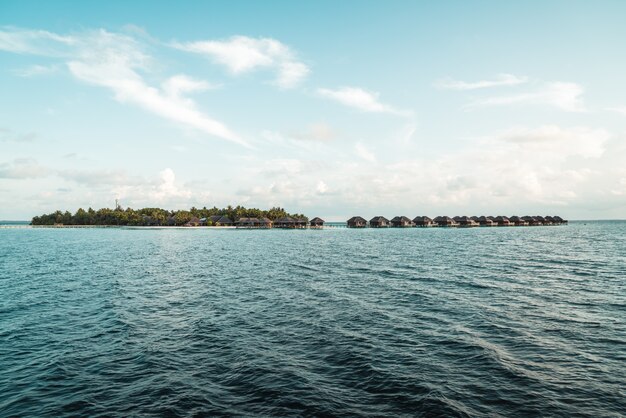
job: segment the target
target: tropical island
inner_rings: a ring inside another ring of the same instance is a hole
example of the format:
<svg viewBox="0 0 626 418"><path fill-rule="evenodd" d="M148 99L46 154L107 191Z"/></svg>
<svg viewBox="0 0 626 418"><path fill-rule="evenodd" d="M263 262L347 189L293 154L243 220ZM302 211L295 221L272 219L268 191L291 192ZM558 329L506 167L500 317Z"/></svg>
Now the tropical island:
<svg viewBox="0 0 626 418"><path fill-rule="evenodd" d="M233 226L247 223L251 226L260 227L267 224L270 228L274 223L289 225L295 227L302 226L306 227L309 218L302 214L292 214L279 207L274 207L268 210L238 206L234 207L230 206L221 209L216 207L210 208L204 207L200 209L193 207L188 210L168 210L160 208L145 208L141 209L123 208L118 205L115 209L103 208L97 210L80 208L74 213L58 210L52 213L33 217L30 225L37 226Z"/></svg>

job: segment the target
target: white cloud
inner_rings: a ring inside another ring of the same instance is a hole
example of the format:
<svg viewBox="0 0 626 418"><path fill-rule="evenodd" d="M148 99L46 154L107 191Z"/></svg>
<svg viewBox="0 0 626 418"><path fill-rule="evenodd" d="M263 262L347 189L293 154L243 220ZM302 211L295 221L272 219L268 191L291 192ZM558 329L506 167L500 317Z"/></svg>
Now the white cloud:
<svg viewBox="0 0 626 418"><path fill-rule="evenodd" d="M59 69L57 65L51 65L47 66L41 65L32 65L27 67L19 69L14 70L13 73L18 76L27 78L52 74L58 71Z"/></svg>
<svg viewBox="0 0 626 418"><path fill-rule="evenodd" d="M380 113L389 113L404 116L410 116L411 112L399 110L389 105L381 103L378 98L379 93L375 92L370 92L357 87L343 87L335 90L323 88L318 88L317 93L321 96L336 101L346 106L355 108L365 112Z"/></svg>
<svg viewBox="0 0 626 418"><path fill-rule="evenodd" d="M553 82L545 85L543 89L534 92L517 94L508 96L496 96L490 97L476 101L470 104L470 107L479 106L494 106L519 104L534 105L547 105L556 107L566 111L575 112L581 112L586 110L581 97L584 91L582 87L576 83L562 82Z"/></svg>
<svg viewBox="0 0 626 418"><path fill-rule="evenodd" d="M234 74L240 74L263 68L270 68L275 70L277 74L275 83L282 88L292 88L301 82L310 72L309 67L296 59L295 54L289 47L274 39L268 38L252 38L244 36L236 36L220 41L213 40L182 43L172 43L174 48L207 56L216 62L225 66Z"/></svg>
<svg viewBox="0 0 626 418"><path fill-rule="evenodd" d="M130 36L100 30L73 36L62 36L42 31L24 31L0 32L0 49L11 51L53 56L67 60L67 65L71 74L79 80L111 89L119 102L133 104L164 118L188 127L194 128L209 135L228 140L246 146L250 146L223 123L212 118L197 109L194 101L182 94L206 89L211 86L203 81L194 80L184 75L178 75L170 78L163 83L162 89L150 86L138 72L150 70L153 63L152 58L144 52L142 44ZM54 46L60 43L66 47L63 52L55 51ZM42 48L42 44L52 48Z"/></svg>
<svg viewBox="0 0 626 418"><path fill-rule="evenodd" d="M6 30L0 30L0 50L17 53L26 54L30 54L55 57L67 55L69 51L68 47L74 45L76 41L74 37L57 35L57 34L42 30L23 30L15 28L10 28Z"/></svg>
<svg viewBox="0 0 626 418"><path fill-rule="evenodd" d="M34 179L46 177L51 172L48 168L39 164L35 159L29 158L20 158L12 161L0 164L0 179Z"/></svg>
<svg viewBox="0 0 626 418"><path fill-rule="evenodd" d="M500 74L492 80L484 80L473 82L468 82L450 79L444 79L435 83L436 86L443 89L460 90L471 90L494 87L513 86L523 84L528 81L528 77L522 76L522 77L511 74Z"/></svg>
<svg viewBox="0 0 626 418"><path fill-rule="evenodd" d="M356 155L365 160L372 163L376 162L376 157L374 153L364 145L361 143L356 143L355 145L355 149Z"/></svg>
<svg viewBox="0 0 626 418"><path fill-rule="evenodd" d="M299 131L290 132L288 135L289 137L297 140L310 141L317 141L326 142L335 139L337 135L333 128L324 122L320 122L309 125L305 130Z"/></svg>
<svg viewBox="0 0 626 418"><path fill-rule="evenodd" d="M612 107L606 109L626 116L626 106L620 106L618 107Z"/></svg>

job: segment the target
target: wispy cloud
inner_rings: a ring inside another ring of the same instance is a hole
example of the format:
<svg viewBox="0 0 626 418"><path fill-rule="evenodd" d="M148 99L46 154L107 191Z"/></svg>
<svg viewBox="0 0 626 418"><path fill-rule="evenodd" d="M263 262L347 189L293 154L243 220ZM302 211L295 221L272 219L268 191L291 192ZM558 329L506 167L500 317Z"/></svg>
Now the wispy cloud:
<svg viewBox="0 0 626 418"><path fill-rule="evenodd" d="M373 151L372 151L363 144L361 143L356 143L355 145L355 149L356 155L365 160L369 162L376 162L376 157Z"/></svg>
<svg viewBox="0 0 626 418"><path fill-rule="evenodd" d="M318 141L325 142L330 141L335 138L337 135L333 128L327 124L322 122L309 125L306 129L297 131L293 131L288 134L289 137L297 140L310 141Z"/></svg>
<svg viewBox="0 0 626 418"><path fill-rule="evenodd" d="M436 87L444 89L459 90L473 90L494 87L513 86L523 84L528 81L528 77L522 76L518 76L511 74L500 74L491 80L485 80L470 82L455 80L449 78L440 80L435 83Z"/></svg>
<svg viewBox="0 0 626 418"><path fill-rule="evenodd" d="M626 116L626 106L620 106L616 107L610 107L605 110L608 110L614 112L619 113Z"/></svg>
<svg viewBox="0 0 626 418"><path fill-rule="evenodd" d="M365 112L380 113L387 113L405 116L411 116L412 112L397 109L392 106L383 103L379 101L379 93L375 92L371 92L357 87L343 87L334 90L325 88L318 88L317 93L321 96L330 99L349 107L352 107Z"/></svg>
<svg viewBox="0 0 626 418"><path fill-rule="evenodd" d="M35 159L29 158L19 158L10 162L0 163L0 179L33 179L46 177L51 172L48 168L39 164Z"/></svg>
<svg viewBox="0 0 626 418"><path fill-rule="evenodd" d="M23 143L32 142L36 140L38 136L35 132L19 133L7 128L0 127L0 142L14 142Z"/></svg>
<svg viewBox="0 0 626 418"><path fill-rule="evenodd" d="M491 106L522 105L544 105L553 106L566 111L573 112L582 112L586 110L581 96L585 90L579 84L567 82L553 82L545 84L545 87L538 91L505 96L493 96L478 100L467 106L470 107Z"/></svg>
<svg viewBox="0 0 626 418"><path fill-rule="evenodd" d="M275 82L280 88L292 88L301 82L310 72L309 67L296 59L296 54L286 45L272 38L252 38L244 36L235 36L225 40L211 40L181 43L176 42L171 45L178 49L203 55L212 59L216 62L225 66L234 74L240 74L263 68L273 69L277 74Z"/></svg>
<svg viewBox="0 0 626 418"><path fill-rule="evenodd" d="M150 71L153 60L144 50L143 45L136 39L126 35L113 33L103 30L86 32L78 35L63 36L43 31L0 31L0 48L9 51L51 56L64 59L71 74L81 81L109 88L114 93L116 101L135 105L164 118L188 127L194 128L209 135L228 140L246 146L250 145L224 124L197 109L195 102L183 94L209 89L210 85L206 82L179 75L167 79L160 88L148 84L139 72ZM59 44L64 47L63 51L58 48Z"/></svg>
<svg viewBox="0 0 626 418"><path fill-rule="evenodd" d="M13 70L12 72L18 76L27 78L52 74L58 71L59 69L57 65L51 65L47 66L41 65L32 65L27 67Z"/></svg>

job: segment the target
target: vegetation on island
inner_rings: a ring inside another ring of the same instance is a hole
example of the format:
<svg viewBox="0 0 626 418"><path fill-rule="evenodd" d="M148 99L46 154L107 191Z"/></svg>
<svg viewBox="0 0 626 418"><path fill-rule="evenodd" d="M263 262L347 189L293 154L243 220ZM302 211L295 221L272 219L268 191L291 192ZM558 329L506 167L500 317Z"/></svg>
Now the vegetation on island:
<svg viewBox="0 0 626 418"><path fill-rule="evenodd" d="M96 225L161 226L183 226L195 218L207 218L206 225L210 226L214 225L208 218L212 216L225 216L234 221L244 217L257 218L266 217L273 221L282 217L303 218L308 221L307 217L301 214L291 214L279 207L274 207L268 210L238 206L234 207L230 206L220 209L216 207L210 208L204 207L200 209L193 207L188 210L180 210L172 211L159 208L145 208L136 210L131 208L122 209L119 205L116 209L104 208L97 210L90 208L86 210L80 208L73 215L71 212L58 210L52 213L36 216L31 220L31 225Z"/></svg>

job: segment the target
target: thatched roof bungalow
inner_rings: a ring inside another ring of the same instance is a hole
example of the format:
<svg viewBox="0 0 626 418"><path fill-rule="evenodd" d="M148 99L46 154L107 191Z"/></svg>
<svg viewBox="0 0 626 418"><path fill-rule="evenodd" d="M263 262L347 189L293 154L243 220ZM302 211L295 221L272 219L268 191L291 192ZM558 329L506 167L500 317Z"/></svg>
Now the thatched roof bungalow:
<svg viewBox="0 0 626 418"><path fill-rule="evenodd" d="M510 222L511 222L516 226L528 226L529 224L529 222L522 218L518 216L513 216L509 218Z"/></svg>
<svg viewBox="0 0 626 418"><path fill-rule="evenodd" d="M541 225L541 222L537 219L535 217L529 216L523 216L521 219L525 221L531 226L537 226Z"/></svg>
<svg viewBox="0 0 626 418"><path fill-rule="evenodd" d="M383 216L374 216L369 222L370 227L375 228L380 228L389 227L390 225L390 221L386 218Z"/></svg>
<svg viewBox="0 0 626 418"><path fill-rule="evenodd" d="M508 217L504 216L497 216L495 219L496 222L498 226L511 226L512 224Z"/></svg>
<svg viewBox="0 0 626 418"><path fill-rule="evenodd" d="M363 228L367 227L367 220L359 216L354 216L347 221L347 224L348 228Z"/></svg>
<svg viewBox="0 0 626 418"><path fill-rule="evenodd" d="M459 217L452 218L462 227L475 227L479 226L479 223L467 216L461 216Z"/></svg>
<svg viewBox="0 0 626 418"><path fill-rule="evenodd" d="M257 228L261 226L261 221L257 218L242 217L237 220L236 224L237 228Z"/></svg>
<svg viewBox="0 0 626 418"><path fill-rule="evenodd" d="M413 221L414 225L418 227L429 227L436 226L436 225L432 219L426 216L418 216L413 219Z"/></svg>
<svg viewBox="0 0 626 418"><path fill-rule="evenodd" d="M535 219L537 219L538 223L539 221L541 225L547 225L546 219L542 216L534 216Z"/></svg>
<svg viewBox="0 0 626 418"><path fill-rule="evenodd" d="M318 217L314 217L316 218L311 219L309 223L310 227L313 228L322 228L324 225L325 221L322 219Z"/></svg>
<svg viewBox="0 0 626 418"><path fill-rule="evenodd" d="M554 216L553 218L556 223L559 224L567 224L568 222L568 221L564 219L559 216Z"/></svg>
<svg viewBox="0 0 626 418"><path fill-rule="evenodd" d="M485 216L480 216L478 219L478 224L479 222L480 226L488 226L486 227L496 226L497 224L491 217Z"/></svg>
<svg viewBox="0 0 626 418"><path fill-rule="evenodd" d="M200 226L200 220L199 218L194 216L184 225L187 226Z"/></svg>
<svg viewBox="0 0 626 418"><path fill-rule="evenodd" d="M300 229L305 228L307 227L308 223L307 219L303 218L294 218L295 226L295 227Z"/></svg>
<svg viewBox="0 0 626 418"><path fill-rule="evenodd" d="M275 220L274 221L274 228L295 228L296 224L294 219L290 217L282 217Z"/></svg>
<svg viewBox="0 0 626 418"><path fill-rule="evenodd" d="M545 219L547 225L552 225L557 224L552 216L546 216Z"/></svg>
<svg viewBox="0 0 626 418"><path fill-rule="evenodd" d="M259 226L262 228L272 228L273 224L273 221L266 217L263 217L259 219Z"/></svg>
<svg viewBox="0 0 626 418"><path fill-rule="evenodd" d="M397 216L391 219L391 226L394 227L413 227L414 225L411 219L405 216Z"/></svg>
<svg viewBox="0 0 626 418"><path fill-rule="evenodd" d="M215 226L233 226L234 224L232 220L226 216L219 216L217 220L215 221L213 221Z"/></svg>
<svg viewBox="0 0 626 418"><path fill-rule="evenodd" d="M443 227L458 227L459 225L454 219L449 217L450 216L439 216L434 219L434 221L438 226Z"/></svg>

